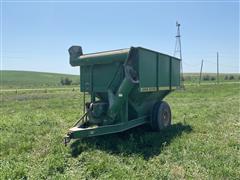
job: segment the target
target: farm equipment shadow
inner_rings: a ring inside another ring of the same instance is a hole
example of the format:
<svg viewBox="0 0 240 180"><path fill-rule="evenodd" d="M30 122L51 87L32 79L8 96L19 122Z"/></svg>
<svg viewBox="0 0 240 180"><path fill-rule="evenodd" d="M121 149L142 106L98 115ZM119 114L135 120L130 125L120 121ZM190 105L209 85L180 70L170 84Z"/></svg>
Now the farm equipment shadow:
<svg viewBox="0 0 240 180"><path fill-rule="evenodd" d="M177 123L164 130L160 132L152 132L148 126L140 126L121 133L105 135L91 138L86 138L79 140L74 141L71 145L71 151L72 157L76 157L84 151L96 149L105 151L112 154L125 154L130 155L137 154L143 156L146 160L156 155L160 154L164 147L168 146L174 138L181 136L183 132L189 133L192 131L192 127L188 125L185 125L181 123Z"/></svg>

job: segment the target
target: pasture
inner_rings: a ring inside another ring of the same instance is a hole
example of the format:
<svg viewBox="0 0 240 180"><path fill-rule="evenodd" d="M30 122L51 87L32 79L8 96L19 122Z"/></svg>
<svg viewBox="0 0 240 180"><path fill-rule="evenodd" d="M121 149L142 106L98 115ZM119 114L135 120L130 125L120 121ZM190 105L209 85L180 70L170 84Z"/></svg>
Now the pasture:
<svg viewBox="0 0 240 180"><path fill-rule="evenodd" d="M61 86L60 82L62 77L63 78L68 78L72 80L73 86L75 83L75 86L79 84L79 76L66 74L48 73L43 72L25 71L18 71L2 70L1 72L0 70L1 82L1 89L20 89L39 88L44 88L59 87Z"/></svg>
<svg viewBox="0 0 240 180"><path fill-rule="evenodd" d="M185 91L179 90L175 91L165 99L171 106L173 118L172 126L161 132L153 132L146 126L139 127L120 133L72 141L66 148L63 144L63 137L67 131L82 114L82 95L78 90L64 89L54 89L50 91L39 90L35 91L1 91L1 98L0 111L1 115L0 128L0 149L0 178L5 179L187 179L191 178L202 179L238 179L240 175L240 102L240 83L224 83L217 85L213 84L207 85L187 85ZM12 88L5 79L1 84L5 88ZM24 83L18 83L13 87L24 87ZM29 81L25 87L36 87ZM55 83L61 77L57 77ZM47 87L51 87L50 83Z"/></svg>

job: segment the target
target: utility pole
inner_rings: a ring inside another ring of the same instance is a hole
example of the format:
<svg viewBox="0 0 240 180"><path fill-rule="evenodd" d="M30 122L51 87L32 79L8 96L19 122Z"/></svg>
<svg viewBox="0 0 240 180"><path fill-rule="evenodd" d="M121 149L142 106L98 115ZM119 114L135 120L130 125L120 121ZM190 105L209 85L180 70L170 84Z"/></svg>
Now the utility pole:
<svg viewBox="0 0 240 180"><path fill-rule="evenodd" d="M176 56L177 53L179 53L179 57L181 61L180 64L180 72L181 70L180 75L180 87L184 89L183 78L183 72L182 61L182 57L181 44L181 40L180 29L180 25L177 21L176 23L177 31L176 40L174 54L173 56Z"/></svg>
<svg viewBox="0 0 240 180"><path fill-rule="evenodd" d="M219 55L217 51L217 82L219 85Z"/></svg>
<svg viewBox="0 0 240 180"><path fill-rule="evenodd" d="M203 63L203 59L201 62L200 74L199 79L199 84L200 86L202 75L202 71Z"/></svg>

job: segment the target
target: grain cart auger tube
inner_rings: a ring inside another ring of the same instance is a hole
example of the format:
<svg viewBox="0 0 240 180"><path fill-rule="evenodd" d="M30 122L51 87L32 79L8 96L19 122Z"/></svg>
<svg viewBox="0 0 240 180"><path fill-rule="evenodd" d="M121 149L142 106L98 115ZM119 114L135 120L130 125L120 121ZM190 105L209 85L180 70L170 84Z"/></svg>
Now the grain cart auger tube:
<svg viewBox="0 0 240 180"><path fill-rule="evenodd" d="M144 124L150 124L153 130L159 131L171 124L171 111L169 105L165 102L161 100L173 90L180 86L180 59L154 51L139 47L133 47L126 49L107 51L87 54L83 54L81 46L73 46L69 48L70 62L71 66L80 66L80 91L86 93L90 95L90 102L84 102L85 111L83 117L70 129L65 138L65 144L71 140L83 137L88 137L120 132Z"/></svg>

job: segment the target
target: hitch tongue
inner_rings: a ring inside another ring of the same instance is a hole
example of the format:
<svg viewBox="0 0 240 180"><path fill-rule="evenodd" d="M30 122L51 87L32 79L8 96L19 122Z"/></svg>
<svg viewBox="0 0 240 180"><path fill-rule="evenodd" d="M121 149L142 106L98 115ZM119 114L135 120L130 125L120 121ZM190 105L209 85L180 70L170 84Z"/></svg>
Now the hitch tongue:
<svg viewBox="0 0 240 180"><path fill-rule="evenodd" d="M70 141L71 140L69 136L70 135L66 135L64 138L64 145L67 146L67 145Z"/></svg>

